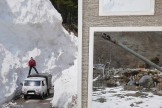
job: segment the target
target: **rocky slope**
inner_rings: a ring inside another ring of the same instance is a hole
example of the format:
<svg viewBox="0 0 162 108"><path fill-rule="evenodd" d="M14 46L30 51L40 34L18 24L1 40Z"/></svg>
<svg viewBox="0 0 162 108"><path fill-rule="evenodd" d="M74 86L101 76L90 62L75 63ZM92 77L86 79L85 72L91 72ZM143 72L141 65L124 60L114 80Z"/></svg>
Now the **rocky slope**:
<svg viewBox="0 0 162 108"><path fill-rule="evenodd" d="M131 49L145 57L149 59L151 59L155 57L157 57L161 60L160 61L159 65L162 66L162 55L161 57L162 49L162 33L160 32L112 32L114 33L110 32L106 34L108 34L112 37L111 38L121 43ZM143 64L144 64L144 62L140 60L133 55L123 49L118 46L111 43L106 40L104 40L101 36L102 33L97 33L96 31L94 41L94 64L103 63L104 63L107 61L109 62L111 59L111 67L120 68L135 68Z"/></svg>

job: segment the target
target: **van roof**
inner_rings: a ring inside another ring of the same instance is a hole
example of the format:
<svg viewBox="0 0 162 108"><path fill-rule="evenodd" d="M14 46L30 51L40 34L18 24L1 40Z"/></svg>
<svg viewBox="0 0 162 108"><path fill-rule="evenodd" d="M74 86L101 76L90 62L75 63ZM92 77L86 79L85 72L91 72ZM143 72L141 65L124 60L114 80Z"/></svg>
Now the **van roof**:
<svg viewBox="0 0 162 108"><path fill-rule="evenodd" d="M41 81L46 79L42 77L29 77L24 80L40 80Z"/></svg>

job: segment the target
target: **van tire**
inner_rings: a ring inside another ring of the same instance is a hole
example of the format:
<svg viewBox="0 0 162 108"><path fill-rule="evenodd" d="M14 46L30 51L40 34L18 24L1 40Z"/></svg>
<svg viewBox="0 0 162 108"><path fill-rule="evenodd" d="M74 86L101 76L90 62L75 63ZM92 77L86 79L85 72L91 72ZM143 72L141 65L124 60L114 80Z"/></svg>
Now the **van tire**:
<svg viewBox="0 0 162 108"><path fill-rule="evenodd" d="M47 94L49 97L50 93L50 89L47 89Z"/></svg>
<svg viewBox="0 0 162 108"><path fill-rule="evenodd" d="M24 95L24 99L27 100L27 95Z"/></svg>
<svg viewBox="0 0 162 108"><path fill-rule="evenodd" d="M41 94L41 98L43 101L44 97L44 94L45 93Z"/></svg>

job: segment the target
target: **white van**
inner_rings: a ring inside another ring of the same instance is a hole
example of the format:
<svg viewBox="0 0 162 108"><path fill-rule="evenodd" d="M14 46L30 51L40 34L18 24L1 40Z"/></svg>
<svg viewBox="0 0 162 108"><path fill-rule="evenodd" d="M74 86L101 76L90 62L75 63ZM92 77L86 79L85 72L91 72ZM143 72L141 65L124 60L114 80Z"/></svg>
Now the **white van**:
<svg viewBox="0 0 162 108"><path fill-rule="evenodd" d="M24 94L24 99L27 99L28 95L34 95L41 96L42 99L49 94L49 91L51 87L51 81L52 75L48 74L41 74L37 75L30 75L28 78L27 77L23 83L22 90L23 96Z"/></svg>

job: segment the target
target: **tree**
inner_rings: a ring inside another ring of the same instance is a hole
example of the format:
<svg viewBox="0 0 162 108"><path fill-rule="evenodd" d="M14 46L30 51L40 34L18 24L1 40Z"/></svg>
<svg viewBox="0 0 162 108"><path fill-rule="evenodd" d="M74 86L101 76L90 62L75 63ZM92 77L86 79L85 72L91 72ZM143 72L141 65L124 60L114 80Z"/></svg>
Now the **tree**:
<svg viewBox="0 0 162 108"><path fill-rule="evenodd" d="M77 22L78 18L78 0L51 0L51 1L54 6L58 11L59 12L60 12L63 18L63 24L68 24L72 25L73 24L77 25L78 21Z"/></svg>

